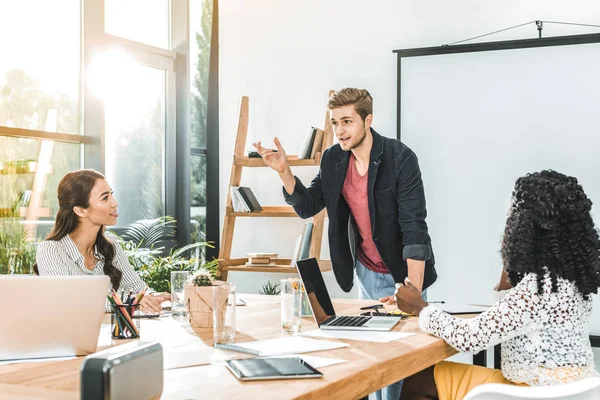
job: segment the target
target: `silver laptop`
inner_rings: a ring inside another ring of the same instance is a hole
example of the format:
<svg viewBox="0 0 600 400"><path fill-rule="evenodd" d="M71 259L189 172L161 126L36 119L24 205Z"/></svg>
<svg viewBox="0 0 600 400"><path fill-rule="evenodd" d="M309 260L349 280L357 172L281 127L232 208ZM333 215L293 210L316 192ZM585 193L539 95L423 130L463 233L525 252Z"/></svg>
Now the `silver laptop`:
<svg viewBox="0 0 600 400"><path fill-rule="evenodd" d="M399 317L392 316L388 317L380 316L342 316L336 315L321 272L317 260L313 258L301 260L296 262L296 267L305 287L309 300L310 305L316 322L320 329L325 330L352 330L375 331L390 331L400 321Z"/></svg>
<svg viewBox="0 0 600 400"><path fill-rule="evenodd" d="M0 360L7 360L85 355L96 351L106 298L110 282L108 276L54 276L0 275L0 292L3 298L8 300L0 314Z"/></svg>

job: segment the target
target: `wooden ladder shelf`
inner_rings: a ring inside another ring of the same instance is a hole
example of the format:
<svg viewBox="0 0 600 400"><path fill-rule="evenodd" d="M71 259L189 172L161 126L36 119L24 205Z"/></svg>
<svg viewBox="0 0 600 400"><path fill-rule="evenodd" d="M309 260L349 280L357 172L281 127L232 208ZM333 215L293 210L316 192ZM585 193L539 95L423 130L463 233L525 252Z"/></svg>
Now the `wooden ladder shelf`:
<svg viewBox="0 0 600 400"><path fill-rule="evenodd" d="M219 255L218 276L225 281L229 271L268 272L296 273L296 269L292 267L290 258L282 258L272 259L276 266L252 267L244 266L249 258L231 258L232 244L236 218L243 217L255 218L260 217L264 218L277 217L299 217L291 206L262 206L263 210L259 212L234 212L230 190L228 190L223 229ZM229 187L241 185L242 171L244 167L267 167L262 158L250 158L245 155L249 117L249 100L248 96L243 96L241 102L237 133L234 151ZM314 166L319 166L322 152L332 145L333 137L332 125L326 113L323 140L321 150L314 159L300 159L296 156L287 155L291 167ZM319 259L321 252L322 239L326 209L313 217L313 227L310 246L310 256ZM331 270L331 260L319 260L319 265L323 271Z"/></svg>

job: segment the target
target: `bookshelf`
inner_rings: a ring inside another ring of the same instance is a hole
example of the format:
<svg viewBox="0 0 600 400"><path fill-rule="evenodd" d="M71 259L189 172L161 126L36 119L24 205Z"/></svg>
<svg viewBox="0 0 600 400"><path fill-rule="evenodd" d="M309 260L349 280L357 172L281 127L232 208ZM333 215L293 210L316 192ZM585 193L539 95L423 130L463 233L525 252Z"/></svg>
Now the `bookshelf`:
<svg viewBox="0 0 600 400"><path fill-rule="evenodd" d="M225 281L229 271L284 273L295 273L296 269L290 266L292 258L277 258L271 260L277 265L261 267L245 267L248 257L236 258L231 258L233 236L236 218L299 218L291 206L262 206L263 210L259 212L234 212L230 190L228 190L220 250L219 255L218 275ZM250 158L245 156L249 117L249 99L246 95L241 98L240 111L232 164L229 186L241 186L241 175L244 167L256 168L261 167L267 167L261 158ZM312 166L319 166L322 152L333 144L333 131L327 112L325 117L323 141L320 149L313 159L299 159L294 155L288 155L289 165L293 167ZM310 246L310 257L320 258L324 223L326 215L325 209L313 217L313 228ZM331 260L319 260L320 267L324 271L331 270Z"/></svg>
<svg viewBox="0 0 600 400"><path fill-rule="evenodd" d="M41 142L37 160L6 161L1 163L0 172L0 177L5 178L18 176L32 183L26 185L31 187L29 196L25 204L20 204L23 200L19 198L17 205L11 208L0 208L0 218L23 218L25 221L25 227L27 231L28 239L34 240L36 233L36 224L31 222L40 218L47 218L53 216L50 209L42 206L43 196L46 185L47 176L52 173L52 166L51 162L54 144L54 142L45 140Z"/></svg>

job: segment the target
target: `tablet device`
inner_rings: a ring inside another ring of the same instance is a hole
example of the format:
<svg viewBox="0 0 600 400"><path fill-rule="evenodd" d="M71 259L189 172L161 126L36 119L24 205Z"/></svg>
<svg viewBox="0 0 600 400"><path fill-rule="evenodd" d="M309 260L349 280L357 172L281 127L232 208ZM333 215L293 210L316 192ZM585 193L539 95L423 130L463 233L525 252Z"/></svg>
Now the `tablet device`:
<svg viewBox="0 0 600 400"><path fill-rule="evenodd" d="M226 361L227 368L241 381L251 380L289 379L306 378L320 378L324 375L299 357L265 357L263 358L255 358Z"/></svg>

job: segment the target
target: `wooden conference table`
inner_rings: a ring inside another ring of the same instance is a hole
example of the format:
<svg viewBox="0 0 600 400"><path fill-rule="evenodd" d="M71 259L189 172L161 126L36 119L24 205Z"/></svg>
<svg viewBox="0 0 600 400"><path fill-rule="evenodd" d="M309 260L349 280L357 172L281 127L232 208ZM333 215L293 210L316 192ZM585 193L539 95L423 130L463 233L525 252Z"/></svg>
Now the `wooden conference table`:
<svg viewBox="0 0 600 400"><path fill-rule="evenodd" d="M418 334L399 340L386 343L344 340L351 346L332 350L310 353L310 355L343 359L349 362L320 368L324 375L321 379L240 382L221 364L212 364L165 370L162 399L294 399L357 399L426 368L455 354L455 350L442 340L419 331L416 317L399 322L393 331L414 332ZM68 360L0 365L0 398L5 399L45 398L50 399L79 399L79 369L84 357ZM240 295L248 305L237 308L237 325L236 342L281 337L279 300L278 296ZM182 334L206 347L206 351L217 351L212 348L212 331L208 329L193 336L188 325L185 331L181 324L169 317L156 320L143 320L141 327L141 340L159 340L167 352L170 345L175 346L178 340L173 338L186 339ZM371 300L335 299L334 303L337 314L357 315L361 306L373 304ZM302 318L302 332L317 329L312 318ZM101 330L105 346L120 345L124 341L109 341L109 331ZM163 343L161 337L170 339ZM198 346L193 343L187 345Z"/></svg>

